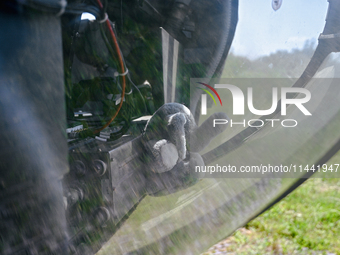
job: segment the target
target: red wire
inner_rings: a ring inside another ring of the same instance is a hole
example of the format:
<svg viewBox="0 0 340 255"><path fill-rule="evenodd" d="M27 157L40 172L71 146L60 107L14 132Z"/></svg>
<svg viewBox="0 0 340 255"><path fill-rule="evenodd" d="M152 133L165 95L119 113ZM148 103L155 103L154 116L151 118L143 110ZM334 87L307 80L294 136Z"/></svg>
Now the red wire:
<svg viewBox="0 0 340 255"><path fill-rule="evenodd" d="M124 101L126 82L125 75L123 75L122 78L122 89L121 100L117 110L110 120L101 128L94 131L94 134L98 133L110 125L110 124L117 116L122 107L123 101ZM125 73L125 69L124 65L123 60L115 34L110 23L109 19L107 19L106 22L106 24L108 28L116 49L118 56L120 66L123 74ZM97 0L97 2L101 9L103 9L103 6L100 0Z"/></svg>

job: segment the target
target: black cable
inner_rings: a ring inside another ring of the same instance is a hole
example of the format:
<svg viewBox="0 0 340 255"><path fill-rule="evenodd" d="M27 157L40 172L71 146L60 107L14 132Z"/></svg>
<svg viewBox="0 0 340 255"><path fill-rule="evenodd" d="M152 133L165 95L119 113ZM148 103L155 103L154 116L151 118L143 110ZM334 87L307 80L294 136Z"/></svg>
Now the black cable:
<svg viewBox="0 0 340 255"><path fill-rule="evenodd" d="M131 83L135 89L136 89L142 100L144 105L144 113L147 113L147 108L145 100L142 93L141 92L134 82L133 82L129 73L126 74L126 75L128 79ZM100 30L105 44L112 56L114 56L114 52L112 48L106 35L105 36L105 31L103 29L101 25ZM127 70L129 69L126 67L126 63L124 57L123 59L123 63L126 71ZM113 26L114 33L115 32L116 34L116 32ZM120 46L119 49L121 52Z"/></svg>
<svg viewBox="0 0 340 255"><path fill-rule="evenodd" d="M129 74L128 72L126 75L127 77L131 83L137 90L139 94L142 99L144 106L145 113L147 113L147 109L145 100L140 90L139 89L131 79L130 75ZM124 57L123 59L123 63L126 71L127 70L129 69L126 67L126 63ZM117 34L116 30L114 26L112 26L112 28L115 34ZM122 52L118 44L119 51L121 52L122 56L123 56Z"/></svg>
<svg viewBox="0 0 340 255"><path fill-rule="evenodd" d="M90 0L90 1L93 5L98 7L101 11L100 19L98 20L103 20L107 17L105 17L106 15L108 3L108 0L104 0L103 4L102 2L103 8L101 8L96 0Z"/></svg>
<svg viewBox="0 0 340 255"><path fill-rule="evenodd" d="M107 12L108 2L108 0L104 0L103 6L104 14Z"/></svg>
<svg viewBox="0 0 340 255"><path fill-rule="evenodd" d="M143 96L143 95L139 89L135 84L136 83L133 83L129 74L127 74L127 76L129 80L138 92L143 102L144 106L144 114L148 113L147 112L147 108L145 100Z"/></svg>
<svg viewBox="0 0 340 255"><path fill-rule="evenodd" d="M112 59L115 54L113 49L112 48L110 42L109 44L109 39L108 39L102 26L100 26L100 31L103 38L104 42L110 53L112 57ZM118 66L118 63L117 64Z"/></svg>

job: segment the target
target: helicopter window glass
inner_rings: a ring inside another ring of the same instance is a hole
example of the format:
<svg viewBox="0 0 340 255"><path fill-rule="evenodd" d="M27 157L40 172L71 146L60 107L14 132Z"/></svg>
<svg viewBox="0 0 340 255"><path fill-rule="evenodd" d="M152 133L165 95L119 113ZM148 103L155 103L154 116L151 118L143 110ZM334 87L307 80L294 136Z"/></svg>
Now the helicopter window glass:
<svg viewBox="0 0 340 255"><path fill-rule="evenodd" d="M238 56L242 56L251 60L277 53L279 51L283 53L291 53L295 50L303 50L311 46L316 47L317 43L317 38L322 31L325 24L325 19L328 5L327 1L315 1L309 2L308 9L305 2L301 0L295 1L284 1L280 9L276 11L273 10L271 5L266 1L253 1L247 0L239 2L239 20L236 31L234 40L232 46L232 53ZM272 69L274 62L269 66L268 70Z"/></svg>

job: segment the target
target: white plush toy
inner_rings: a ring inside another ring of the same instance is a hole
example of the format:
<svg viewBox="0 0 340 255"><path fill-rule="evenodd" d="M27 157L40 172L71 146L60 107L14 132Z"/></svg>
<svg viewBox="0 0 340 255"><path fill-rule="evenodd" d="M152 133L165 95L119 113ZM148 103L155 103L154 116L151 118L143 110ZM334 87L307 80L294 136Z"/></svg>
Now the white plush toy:
<svg viewBox="0 0 340 255"><path fill-rule="evenodd" d="M226 129L226 125L218 125L213 128L213 119L227 119L226 113L216 113L211 116L199 127L196 124L193 116L188 108L182 104L174 103L168 103L158 109L146 125L144 133L144 141L146 153L148 159L149 175L148 173L149 184L147 189L149 194L171 193L177 190L185 187L197 181L199 175L194 175L192 170L196 166L204 166L204 161L198 152L204 149L214 137L222 132Z"/></svg>

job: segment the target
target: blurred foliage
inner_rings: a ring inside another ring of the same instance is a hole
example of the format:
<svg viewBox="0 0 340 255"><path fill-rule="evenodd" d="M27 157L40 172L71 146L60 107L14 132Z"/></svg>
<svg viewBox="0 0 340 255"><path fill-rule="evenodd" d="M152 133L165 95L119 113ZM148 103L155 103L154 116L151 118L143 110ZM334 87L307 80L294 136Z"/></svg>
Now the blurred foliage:
<svg viewBox="0 0 340 255"><path fill-rule="evenodd" d="M270 209L252 221L248 223L245 227L238 230L230 237L209 249L204 255L217 254L324 254L331 255L340 254L340 241L339 237L340 229L340 178L334 178L323 179L319 178L314 178L308 180L296 190ZM339 152L326 164L336 164L340 163L340 154Z"/></svg>

